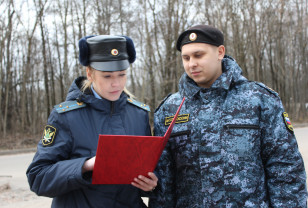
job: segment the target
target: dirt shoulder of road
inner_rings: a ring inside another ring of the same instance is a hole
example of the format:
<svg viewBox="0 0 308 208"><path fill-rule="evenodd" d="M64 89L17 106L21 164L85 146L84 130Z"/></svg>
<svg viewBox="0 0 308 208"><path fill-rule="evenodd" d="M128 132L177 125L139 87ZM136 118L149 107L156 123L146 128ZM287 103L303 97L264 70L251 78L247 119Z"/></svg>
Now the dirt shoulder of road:
<svg viewBox="0 0 308 208"><path fill-rule="evenodd" d="M294 123L292 124L294 128L299 128L308 127L308 123Z"/></svg>
<svg viewBox="0 0 308 208"><path fill-rule="evenodd" d="M18 154L21 153L35 152L37 144L41 136L42 135L23 135L25 136L20 135L17 135L13 136L7 136L4 138L0 138L0 155Z"/></svg>

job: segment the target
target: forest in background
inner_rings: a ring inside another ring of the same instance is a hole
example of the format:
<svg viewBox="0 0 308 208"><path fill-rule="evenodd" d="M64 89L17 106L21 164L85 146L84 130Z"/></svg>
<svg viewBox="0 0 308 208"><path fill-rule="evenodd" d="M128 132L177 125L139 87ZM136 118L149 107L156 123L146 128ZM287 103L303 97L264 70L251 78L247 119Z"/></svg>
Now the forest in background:
<svg viewBox="0 0 308 208"><path fill-rule="evenodd" d="M130 36L134 41L137 53L137 60L130 68L128 72L128 89L141 101L151 106L151 119L154 111L165 96L172 92L176 92L178 88L178 80L184 71L181 61L180 53L176 49L176 41L180 33L191 26L197 24L209 24L221 29L225 37L226 53L236 59L243 70L243 74L250 80L262 82L279 93L287 112L293 122L303 122L308 120L308 81L307 62L308 4L307 0L228 0L67 0L0 0L0 139L23 140L32 136L40 134L54 105L64 101L69 87L76 77L85 74L85 69L78 63L78 41L82 36L109 34Z"/></svg>

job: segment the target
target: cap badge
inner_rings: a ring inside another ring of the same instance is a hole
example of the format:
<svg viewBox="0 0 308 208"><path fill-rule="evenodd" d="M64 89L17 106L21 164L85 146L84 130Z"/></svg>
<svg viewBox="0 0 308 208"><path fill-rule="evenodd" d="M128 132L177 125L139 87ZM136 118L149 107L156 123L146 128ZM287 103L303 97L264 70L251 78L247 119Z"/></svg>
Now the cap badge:
<svg viewBox="0 0 308 208"><path fill-rule="evenodd" d="M117 56L119 52L118 51L117 49L113 49L112 48L111 53L113 56Z"/></svg>
<svg viewBox="0 0 308 208"><path fill-rule="evenodd" d="M197 34L195 33L191 33L189 36L190 41L195 41L197 38Z"/></svg>

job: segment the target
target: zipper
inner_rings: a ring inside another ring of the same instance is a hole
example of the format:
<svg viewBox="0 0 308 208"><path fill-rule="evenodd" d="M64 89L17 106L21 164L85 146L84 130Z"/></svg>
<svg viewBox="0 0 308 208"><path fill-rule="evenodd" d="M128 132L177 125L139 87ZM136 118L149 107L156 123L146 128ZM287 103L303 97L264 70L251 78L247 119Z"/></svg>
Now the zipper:
<svg viewBox="0 0 308 208"><path fill-rule="evenodd" d="M110 117L111 116L112 116L114 109L114 102L112 100L111 105Z"/></svg>
<svg viewBox="0 0 308 208"><path fill-rule="evenodd" d="M261 128L257 125L249 124L228 124L224 126L228 129L226 130L235 129L259 129Z"/></svg>

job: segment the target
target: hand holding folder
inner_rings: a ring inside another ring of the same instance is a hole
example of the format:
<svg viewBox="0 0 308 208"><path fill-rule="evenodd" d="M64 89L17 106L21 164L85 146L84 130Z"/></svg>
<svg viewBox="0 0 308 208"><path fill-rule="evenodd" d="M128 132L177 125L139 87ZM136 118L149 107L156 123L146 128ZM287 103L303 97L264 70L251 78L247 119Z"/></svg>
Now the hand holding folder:
<svg viewBox="0 0 308 208"><path fill-rule="evenodd" d="M174 125L185 99L184 97L167 131L164 136L140 136L118 135L99 135L99 139L92 179L92 184L131 184L134 178L140 175L147 176L148 172L153 172L156 166L164 148L171 134Z"/></svg>

